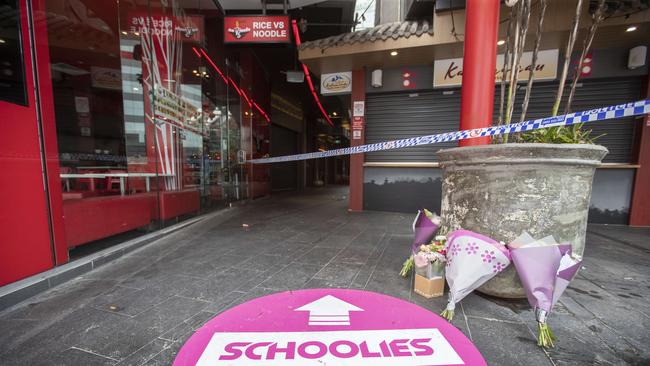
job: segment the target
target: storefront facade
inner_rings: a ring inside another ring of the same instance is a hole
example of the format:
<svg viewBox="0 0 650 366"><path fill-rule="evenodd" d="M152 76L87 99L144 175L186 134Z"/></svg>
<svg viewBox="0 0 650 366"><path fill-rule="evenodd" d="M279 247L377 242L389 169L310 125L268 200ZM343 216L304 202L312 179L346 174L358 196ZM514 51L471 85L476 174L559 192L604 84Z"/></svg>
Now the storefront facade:
<svg viewBox="0 0 650 366"><path fill-rule="evenodd" d="M428 66L407 66L383 70L382 87L372 87L372 70L366 70L366 96L365 137L367 143L371 143L434 133L440 133L459 130L459 116L461 105L460 85L434 86L433 78L449 79L449 62L438 63ZM394 151L369 153L365 155L363 174L363 208L369 210L412 212L422 207L440 209L442 174L435 157L436 150L457 146L454 142ZM641 119L633 117L585 126L593 131L591 136L600 136L597 142L610 150L595 176L589 219L592 223L628 224L638 151L636 147ZM578 111L643 99L646 95L647 67L629 71L625 66L627 50L623 49L593 50L593 72L581 80L573 105L573 110ZM526 120L548 116L559 82L554 78L535 81ZM494 120L498 120L500 91L499 84L495 90ZM522 101L525 90L522 84L518 90L517 100ZM558 68L557 55L550 66ZM514 115L519 116L521 112L518 103ZM436 69L442 63L444 68Z"/></svg>
<svg viewBox="0 0 650 366"><path fill-rule="evenodd" d="M241 200L267 195L270 191L269 168L245 164L246 160L269 154L270 120L270 92L269 81L259 60L246 48L227 48L223 43L223 11L214 0L179 1L175 0L102 2L86 0L43 1L14 0L2 2L3 25L8 31L2 35L3 74L0 78L0 104L7 133L0 137L0 194L3 237L0 259L0 287L65 263L76 255L74 249L111 237L123 240L137 234L160 229L178 221Z"/></svg>
<svg viewBox="0 0 650 366"><path fill-rule="evenodd" d="M300 59L319 75L348 72L361 73L362 77L352 84L351 103L362 103L363 111L351 143L357 145L460 130L462 69L465 16L464 4L452 10L449 4L436 4L433 13L410 15L374 27L306 43L301 46ZM646 162L650 159L648 116L592 124L587 127L610 152L595 177L591 203L590 221L594 223L623 224L650 226L650 212L647 208L650 167ZM413 212L423 207L437 210L440 206L442 173L434 153L441 148L455 147L458 143L443 143L435 145L355 155L351 156L349 211L374 210ZM629 64L631 49L648 49L650 13L646 10L606 19L599 29L588 56L587 68L583 68L572 106L573 112L648 98L648 62ZM550 2L545 19L553 19L552 23L545 22L534 84L526 119L549 116L556 94L568 37L576 2ZM485 119L498 121L500 96L499 68L502 64L509 8L502 3L498 30L496 82L493 114ZM525 61L531 57L532 45L527 45L524 51L515 102L514 121L519 121L527 76ZM583 38L590 23L589 5L585 1L578 33ZM575 48L570 69L574 69L579 53ZM538 16L533 9L532 20Z"/></svg>

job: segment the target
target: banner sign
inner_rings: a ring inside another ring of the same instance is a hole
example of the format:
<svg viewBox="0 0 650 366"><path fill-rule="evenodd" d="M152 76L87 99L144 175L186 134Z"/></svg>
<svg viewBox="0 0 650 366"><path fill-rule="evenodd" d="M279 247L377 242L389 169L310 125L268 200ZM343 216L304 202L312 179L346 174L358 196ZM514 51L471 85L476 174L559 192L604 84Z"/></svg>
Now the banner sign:
<svg viewBox="0 0 650 366"><path fill-rule="evenodd" d="M434 68L433 87L439 87L458 86L462 84L463 62L463 58L454 58L434 61ZM558 49L547 50L539 51L534 76L534 80L552 80L556 78L559 52ZM518 79L521 83L527 81L532 65L532 52L524 52L520 63ZM497 83L501 82L504 55L500 53L497 57L495 74Z"/></svg>
<svg viewBox="0 0 650 366"><path fill-rule="evenodd" d="M247 162L257 164L304 160L311 159L388 150L433 144L481 137L523 132L546 128L562 126L568 126L612 119L641 115L650 113L650 100L639 101L599 108L556 116L536 119L513 124L495 126L436 134L356 146L326 151L266 158L254 159Z"/></svg>
<svg viewBox="0 0 650 366"><path fill-rule="evenodd" d="M352 72L338 72L336 73L329 73L321 75L321 94L325 95L350 94L352 90Z"/></svg>
<svg viewBox="0 0 650 366"><path fill-rule="evenodd" d="M290 43L289 20L289 16L226 16L224 19L224 43Z"/></svg>
<svg viewBox="0 0 650 366"><path fill-rule="evenodd" d="M485 366L486 362L477 349L461 331L437 315L410 302L373 292L344 289L309 289L305 290L283 292L255 299L224 312L212 319L195 333L180 350L173 365L223 366L319 366L323 365L352 366L455 365Z"/></svg>

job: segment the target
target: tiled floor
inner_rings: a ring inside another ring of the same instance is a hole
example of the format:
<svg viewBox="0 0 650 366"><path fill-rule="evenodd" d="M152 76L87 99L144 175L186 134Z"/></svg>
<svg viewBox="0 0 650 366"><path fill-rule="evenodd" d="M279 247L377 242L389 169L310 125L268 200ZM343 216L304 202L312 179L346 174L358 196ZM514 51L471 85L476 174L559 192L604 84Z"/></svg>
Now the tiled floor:
<svg viewBox="0 0 650 366"><path fill-rule="evenodd" d="M223 310L262 295L290 289L329 287L347 287L379 292L406 299L438 313L445 307L444 298L428 300L412 293L410 280L399 277L398 272L410 248L412 215L379 212L347 213L344 190L321 190L299 195L286 194L235 208L226 219L216 218L193 225L0 314L0 365L169 365L185 340L200 326ZM470 337L491 365L650 365L650 242L650 230L621 227L593 226L589 230L584 268L560 301L548 322L560 339L558 348L545 352L535 345L536 324L526 301L505 301L472 294L463 301L453 324Z"/></svg>

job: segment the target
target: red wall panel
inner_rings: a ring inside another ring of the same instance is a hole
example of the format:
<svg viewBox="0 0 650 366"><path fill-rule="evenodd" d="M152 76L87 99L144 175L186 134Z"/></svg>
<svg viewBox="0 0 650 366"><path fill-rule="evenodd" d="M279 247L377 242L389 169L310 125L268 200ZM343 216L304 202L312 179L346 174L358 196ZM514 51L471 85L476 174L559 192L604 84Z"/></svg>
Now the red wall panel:
<svg viewBox="0 0 650 366"><path fill-rule="evenodd" d="M40 148L39 133L32 67L26 7L26 1L20 2L21 14L22 40L24 53L25 77L28 93L28 107L0 101L0 109L3 131L0 136L0 226L2 234L0 241L0 285L4 285L48 269L53 267L53 254L50 235L49 222Z"/></svg>

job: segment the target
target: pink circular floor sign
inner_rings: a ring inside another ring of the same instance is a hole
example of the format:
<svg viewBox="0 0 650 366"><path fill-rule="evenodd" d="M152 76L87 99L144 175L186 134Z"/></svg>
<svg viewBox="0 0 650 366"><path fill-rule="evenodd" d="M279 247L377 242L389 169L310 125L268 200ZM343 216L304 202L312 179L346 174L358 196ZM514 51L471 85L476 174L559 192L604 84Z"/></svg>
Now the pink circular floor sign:
<svg viewBox="0 0 650 366"><path fill-rule="evenodd" d="M412 303L388 296L366 291L339 289L311 289L273 294L252 300L222 313L204 325L182 347L174 362L174 366L186 365L277 366L320 366L324 365L353 366L487 365L478 350L459 330L437 315Z"/></svg>

